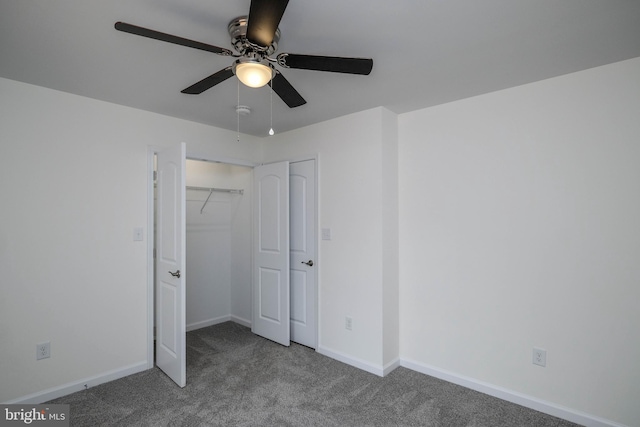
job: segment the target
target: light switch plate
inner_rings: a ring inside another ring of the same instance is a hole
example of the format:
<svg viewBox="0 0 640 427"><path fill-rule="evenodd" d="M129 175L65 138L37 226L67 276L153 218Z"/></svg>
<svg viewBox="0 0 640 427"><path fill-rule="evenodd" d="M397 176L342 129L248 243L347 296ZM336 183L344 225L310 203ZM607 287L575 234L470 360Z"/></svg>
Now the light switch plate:
<svg viewBox="0 0 640 427"><path fill-rule="evenodd" d="M143 228L141 227L135 227L133 233L133 240L136 241L143 241L143 235L144 237Z"/></svg>
<svg viewBox="0 0 640 427"><path fill-rule="evenodd" d="M322 240L331 240L331 229L329 228L322 228L321 233Z"/></svg>

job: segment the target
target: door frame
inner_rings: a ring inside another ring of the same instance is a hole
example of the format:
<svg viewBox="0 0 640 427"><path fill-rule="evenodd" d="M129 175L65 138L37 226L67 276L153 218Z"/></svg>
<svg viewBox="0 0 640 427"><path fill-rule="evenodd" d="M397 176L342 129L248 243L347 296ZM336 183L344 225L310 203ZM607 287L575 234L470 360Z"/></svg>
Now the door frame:
<svg viewBox="0 0 640 427"><path fill-rule="evenodd" d="M155 305L155 275L154 264L155 233L154 170L154 160L157 152L167 148L159 146L147 146L147 153L147 284L147 369L151 369L155 366L154 353L154 327ZM315 155L298 156L287 159L290 163L311 160L315 161L315 222L314 227L317 264L321 263L321 258L319 234L320 215L319 156L317 152ZM186 159L223 163L254 168L259 164L245 160L201 153L190 150L187 142L187 148ZM320 346L321 329L320 314L320 288L321 284L319 268L314 269L316 284L315 304L316 308L316 326L317 330L315 352Z"/></svg>

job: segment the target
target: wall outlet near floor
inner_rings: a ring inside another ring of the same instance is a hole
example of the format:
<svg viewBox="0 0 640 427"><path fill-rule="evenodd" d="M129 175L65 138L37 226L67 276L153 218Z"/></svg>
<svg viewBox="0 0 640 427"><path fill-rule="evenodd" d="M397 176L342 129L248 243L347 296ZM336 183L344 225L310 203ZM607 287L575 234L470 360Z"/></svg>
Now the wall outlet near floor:
<svg viewBox="0 0 640 427"><path fill-rule="evenodd" d="M345 329L350 330L352 330L352 325L353 321L352 317L348 316L346 316L345 319Z"/></svg>
<svg viewBox="0 0 640 427"><path fill-rule="evenodd" d="M50 342L43 342L45 343L40 343L36 345L36 360L38 360L45 359L50 357Z"/></svg>
<svg viewBox="0 0 640 427"><path fill-rule="evenodd" d="M546 350L534 347L533 350L532 360L533 364L538 365L544 367L546 366Z"/></svg>

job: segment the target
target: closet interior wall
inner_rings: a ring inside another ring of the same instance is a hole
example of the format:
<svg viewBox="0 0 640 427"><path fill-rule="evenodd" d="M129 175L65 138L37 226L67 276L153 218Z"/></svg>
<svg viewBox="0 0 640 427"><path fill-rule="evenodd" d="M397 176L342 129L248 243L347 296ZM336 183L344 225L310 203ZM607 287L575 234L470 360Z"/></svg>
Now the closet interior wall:
<svg viewBox="0 0 640 427"><path fill-rule="evenodd" d="M188 331L229 320L250 326L251 312L251 199L252 169L248 167L188 159L186 167L186 322ZM193 190L188 187L199 187L243 190L243 194L228 192Z"/></svg>

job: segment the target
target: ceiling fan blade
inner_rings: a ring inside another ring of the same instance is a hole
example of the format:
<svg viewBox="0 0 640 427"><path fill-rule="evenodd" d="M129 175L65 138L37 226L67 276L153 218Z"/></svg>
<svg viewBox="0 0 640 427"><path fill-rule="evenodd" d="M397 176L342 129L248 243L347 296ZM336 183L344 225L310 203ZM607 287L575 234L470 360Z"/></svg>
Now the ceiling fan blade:
<svg viewBox="0 0 640 427"><path fill-rule="evenodd" d="M274 92L291 108L297 107L306 104L306 101L286 79L280 72L276 70L276 74L272 81L269 82L269 85L272 86Z"/></svg>
<svg viewBox="0 0 640 427"><path fill-rule="evenodd" d="M287 6L289 0L251 0L246 36L250 42L263 47L269 47L273 42L275 33L278 28L281 19Z"/></svg>
<svg viewBox="0 0 640 427"><path fill-rule="evenodd" d="M199 94L228 79L234 75L231 66L229 66L202 80L181 91L181 93L190 94L194 95Z"/></svg>
<svg viewBox="0 0 640 427"><path fill-rule="evenodd" d="M115 29L125 32L162 41L211 52L226 56L234 55L231 50L200 42L172 35L145 28L122 22L115 22Z"/></svg>
<svg viewBox="0 0 640 427"><path fill-rule="evenodd" d="M373 65L373 60L366 58L350 58L294 54L282 53L277 56L278 64L287 68L302 69L352 74L367 75L371 72Z"/></svg>

